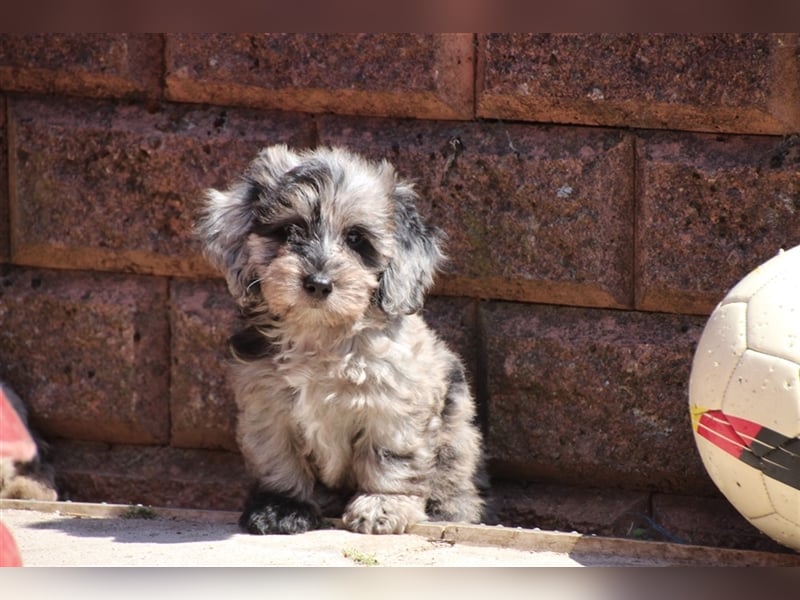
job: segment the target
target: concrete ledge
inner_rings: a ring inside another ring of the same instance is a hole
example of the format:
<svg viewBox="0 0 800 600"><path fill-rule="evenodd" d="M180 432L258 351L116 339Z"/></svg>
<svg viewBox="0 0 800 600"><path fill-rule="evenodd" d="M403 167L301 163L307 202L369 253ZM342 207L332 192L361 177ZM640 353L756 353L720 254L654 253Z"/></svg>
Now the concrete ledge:
<svg viewBox="0 0 800 600"><path fill-rule="evenodd" d="M800 566L800 555L736 550L658 542L647 542L542 530L444 523L420 523L403 536L366 536L344 531L340 521L332 520L333 528L296 536L250 536L239 532L235 525L239 513L234 512L86 503L0 500L0 517L15 537L25 564L31 566L106 564L120 565L195 564L228 564L238 556L238 564L285 565L349 565L404 566L408 565L493 566ZM124 552L115 551L114 544L124 544ZM90 556L98 556L100 562L93 563Z"/></svg>

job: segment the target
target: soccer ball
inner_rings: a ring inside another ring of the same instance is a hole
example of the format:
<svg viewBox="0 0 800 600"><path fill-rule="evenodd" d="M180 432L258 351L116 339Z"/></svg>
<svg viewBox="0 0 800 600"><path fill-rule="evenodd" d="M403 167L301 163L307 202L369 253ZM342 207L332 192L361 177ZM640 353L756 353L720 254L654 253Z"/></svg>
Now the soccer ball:
<svg viewBox="0 0 800 600"><path fill-rule="evenodd" d="M689 386L690 413L695 440L704 465L711 479L730 502L748 521L779 543L800 551L800 245L774 257L751 272L732 289L711 314L695 352Z"/></svg>

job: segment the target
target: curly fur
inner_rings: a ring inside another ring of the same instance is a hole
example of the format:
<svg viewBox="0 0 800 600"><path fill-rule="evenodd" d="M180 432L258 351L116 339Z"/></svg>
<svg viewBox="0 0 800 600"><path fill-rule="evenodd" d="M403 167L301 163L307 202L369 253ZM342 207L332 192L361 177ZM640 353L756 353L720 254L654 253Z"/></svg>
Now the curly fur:
<svg viewBox="0 0 800 600"><path fill-rule="evenodd" d="M321 526L321 507L338 506L330 497L343 499L338 508L348 529L366 533L400 533L416 522L427 519L479 522L483 505L475 483L481 457L481 439L474 422L474 406L459 358L430 330L418 314L442 256L442 233L422 221L415 207L416 196L411 185L399 180L388 162L372 163L343 149L327 147L298 153L280 145L262 149L242 178L225 191L209 190L198 228L208 259L225 274L229 289L241 308L244 325L231 339L232 362L231 377L239 412L236 438L255 481L239 525L253 533L296 533Z"/></svg>

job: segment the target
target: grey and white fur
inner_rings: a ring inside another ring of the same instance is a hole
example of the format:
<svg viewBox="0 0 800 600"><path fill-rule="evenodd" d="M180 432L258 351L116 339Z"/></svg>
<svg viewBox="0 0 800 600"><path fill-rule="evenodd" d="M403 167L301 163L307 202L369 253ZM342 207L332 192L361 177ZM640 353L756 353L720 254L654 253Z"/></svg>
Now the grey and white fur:
<svg viewBox="0 0 800 600"><path fill-rule="evenodd" d="M243 328L231 337L231 378L238 408L237 440L255 482L240 520L242 529L257 534L301 532L323 526L323 516L339 516L349 530L366 533L401 533L420 520L480 522L483 505L476 483L481 463L481 437L475 422L475 409L460 359L428 328L419 313L442 257L442 232L425 224L416 210L413 186L399 179L390 163L369 161L340 147L297 151L278 145L262 149L241 178L224 191L209 189L198 227L207 258L225 275L229 289L241 308Z"/></svg>

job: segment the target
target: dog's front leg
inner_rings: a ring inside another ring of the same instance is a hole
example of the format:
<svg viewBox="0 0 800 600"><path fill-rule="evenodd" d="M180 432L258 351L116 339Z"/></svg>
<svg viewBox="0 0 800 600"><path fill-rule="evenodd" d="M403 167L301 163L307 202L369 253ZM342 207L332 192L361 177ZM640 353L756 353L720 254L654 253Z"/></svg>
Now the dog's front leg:
<svg viewBox="0 0 800 600"><path fill-rule="evenodd" d="M265 394L240 394L239 399L241 409L238 424L238 442L251 472L257 480L249 493L238 525L245 531L255 534L296 534L321 527L324 522L318 506L310 499L315 481L286 408L289 404L290 392L285 392L288 400L282 403L279 391L275 391L270 397Z"/></svg>
<svg viewBox="0 0 800 600"><path fill-rule="evenodd" d="M425 508L425 500L423 496L398 494L373 494L363 493L355 496L350 502L343 516L343 521L346 527L352 531L360 533L385 534L397 534L404 533L409 526L426 519Z"/></svg>
<svg viewBox="0 0 800 600"><path fill-rule="evenodd" d="M323 523L323 519L318 508L315 504L263 489L257 483L251 490L245 504L245 508L239 520L240 527L248 533L261 535L270 534L294 534L320 528Z"/></svg>
<svg viewBox="0 0 800 600"><path fill-rule="evenodd" d="M425 513L426 499L430 492L430 465L433 458L422 443L412 443L401 450L393 446L392 440L404 438L399 434L393 435L384 433L385 437L378 435L365 435L354 449L354 467L359 492L349 501L343 516L344 525L352 531L361 533L390 534L403 533L412 525L427 518ZM383 444L377 440L382 437Z"/></svg>

